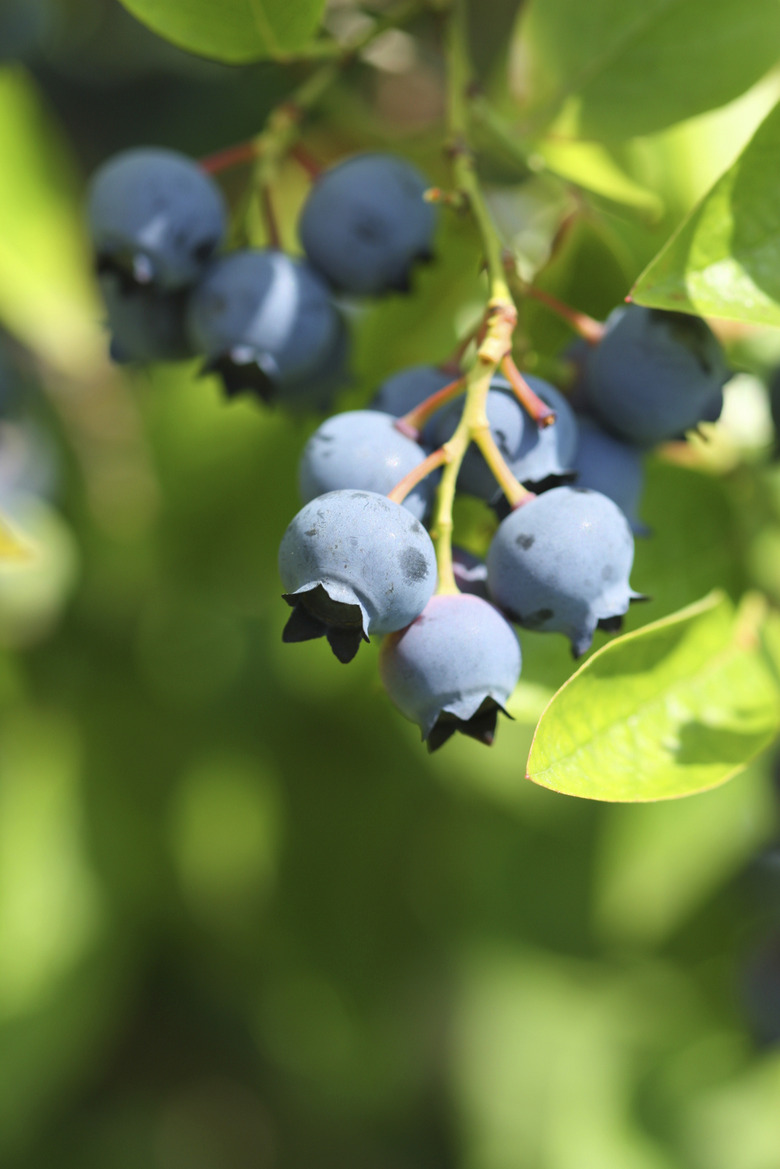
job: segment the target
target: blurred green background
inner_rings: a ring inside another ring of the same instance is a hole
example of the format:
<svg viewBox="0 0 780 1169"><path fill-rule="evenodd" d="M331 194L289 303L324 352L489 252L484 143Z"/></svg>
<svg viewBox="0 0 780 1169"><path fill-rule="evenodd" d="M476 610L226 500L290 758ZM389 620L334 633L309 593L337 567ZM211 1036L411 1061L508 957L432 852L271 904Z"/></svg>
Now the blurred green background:
<svg viewBox="0 0 780 1169"><path fill-rule="evenodd" d="M572 666L564 643L524 635L525 677L493 749L458 740L430 758L380 691L373 645L342 669L322 641L284 648L275 549L296 508L296 457L315 420L292 420L244 401L225 406L214 383L189 366L123 372L109 366L80 208L87 175L114 150L154 141L201 156L255 133L292 82L279 66L219 67L187 56L157 40L110 0L78 0L24 5L33 30L19 26L19 4L0 5L0 304L1 340L0 509L38 549L33 564L0 566L0 1166L13 1169L779 1169L780 1158L780 856L775 762L767 757L718 790L667 805L604 806L557 796L523 780L534 720ZM542 271L540 283L602 318L778 97L776 77L721 112L578 159L591 195L541 173L519 187L511 161L485 154L495 211ZM635 584L655 598L635 620L658 618L720 586L736 597L753 585L780 599L780 483L764 381L780 355L777 336L732 330L727 339L739 370L719 439L650 463L643 515L656 534L638 548ZM305 142L323 160L369 144L400 148L442 183L439 68L431 29L373 64L359 64L329 97ZM409 297L353 309L355 379L343 402L364 401L382 376L415 361L441 361L480 309L478 252L470 224L453 216L442 224L437 260ZM545 369L568 340L565 329L535 304L523 309L528 367ZM475 54L487 78L500 69L512 5L496 5L495 23L475 30ZM306 178L292 163L281 171L276 201L289 248ZM477 547L486 517L465 507L460 523ZM576 206L568 232L546 264L560 219ZM227 195L239 199L246 173L224 176Z"/></svg>

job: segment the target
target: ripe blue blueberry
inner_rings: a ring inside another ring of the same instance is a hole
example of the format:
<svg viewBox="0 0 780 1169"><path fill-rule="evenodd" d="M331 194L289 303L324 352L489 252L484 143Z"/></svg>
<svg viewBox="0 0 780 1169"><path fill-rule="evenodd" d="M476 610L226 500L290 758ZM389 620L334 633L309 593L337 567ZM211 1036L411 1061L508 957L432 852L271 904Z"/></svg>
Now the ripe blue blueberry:
<svg viewBox="0 0 780 1169"><path fill-rule="evenodd" d="M493 741L498 712L502 711L519 678L521 666L520 646L512 628L493 606L475 595L436 595L408 627L386 638L381 648L379 663L381 680L391 700L406 717L418 724L430 751L436 750L457 730L488 745Z"/></svg>
<svg viewBox="0 0 780 1169"><path fill-rule="evenodd" d="M279 569L285 591L283 596L293 610L282 637L287 643L325 636L339 661L346 662L354 657L362 640L368 641L370 633L388 633L404 627L417 617L433 593L436 581L436 558L429 534L408 510L377 493L341 489L319 496L305 505L288 526L279 549Z"/></svg>
<svg viewBox="0 0 780 1169"><path fill-rule="evenodd" d="M316 379L333 359L334 347L339 347L343 325L325 284L310 266L277 250L247 249L232 252L211 264L191 294L187 317L188 328L193 347L206 355L206 370L220 373L228 396L249 391L266 400L290 387L291 397L309 380Z"/></svg>
<svg viewBox="0 0 780 1169"><path fill-rule="evenodd" d="M597 625L611 631L618 628L631 600L644 599L629 586L628 578L634 555L634 542L627 519L614 502L598 492L578 487L561 486L541 494L510 513L501 523L488 550L488 587L492 600L511 618L529 629L561 632L570 638L575 658L588 651Z"/></svg>
<svg viewBox="0 0 780 1169"><path fill-rule="evenodd" d="M329 491L352 488L386 494L410 471L425 459L425 451L415 442L397 430L391 415L371 410L359 410L336 414L325 420L306 443L300 460L298 480L301 498L306 502ZM408 494L403 505L418 519L422 519L428 509L434 489L433 477L429 475Z"/></svg>
<svg viewBox="0 0 780 1169"><path fill-rule="evenodd" d="M592 348L585 359L581 383L584 405L602 427L626 441L646 448L679 437L702 421L716 421L722 406L722 388L730 375L720 344L706 323L700 318L682 313L629 305L614 311L607 320L603 339Z"/></svg>
<svg viewBox="0 0 780 1169"><path fill-rule="evenodd" d="M331 343L314 370L298 379L291 379L278 384L276 399L288 412L318 411L323 412L331 408L338 392L350 383L351 377L349 368L351 341L348 329L342 317L338 315L334 334Z"/></svg>
<svg viewBox="0 0 780 1169"><path fill-rule="evenodd" d="M600 492L615 502L627 518L635 535L648 535L649 531L639 518L638 509L644 482L643 453L637 446L622 441L602 429L590 418L582 416L578 418L579 428L579 440L573 463L577 476L577 485Z"/></svg>
<svg viewBox="0 0 780 1169"><path fill-rule="evenodd" d="M161 362L182 360L194 354L185 329L186 291L162 292L153 287L130 286L118 279L115 273L108 272L98 278L107 314L106 322L110 335L110 353L113 360L120 364Z"/></svg>
<svg viewBox="0 0 780 1169"><path fill-rule="evenodd" d="M556 422L552 426L540 428L523 408L505 379L500 375L493 378L487 397L486 410L490 430L499 450L517 479L532 488L550 479L555 480L572 475L572 461L576 447L578 428L574 413L564 396L545 380L529 375L524 375L534 392L556 412ZM501 494L496 482L480 451L473 445L467 451L457 482L461 490L491 502ZM432 432L436 445L441 445L452 436L460 418L463 403L455 402L433 418Z"/></svg>
<svg viewBox="0 0 780 1169"><path fill-rule="evenodd" d="M315 180L302 211L299 227L301 243L310 262L340 291L361 295L378 295L391 290L409 291L410 273L414 263L431 259L431 246L436 223L436 209L422 197L428 185L423 175L405 159L387 154L367 153L353 156L327 170Z"/></svg>
<svg viewBox="0 0 780 1169"><path fill-rule="evenodd" d="M87 219L100 273L114 272L127 284L152 285L161 290L170 291L191 285L198 279L205 264L221 244L226 232L226 209L219 187L194 161L174 151L158 148L140 148L125 151L107 160L94 174L90 183L87 207Z"/></svg>

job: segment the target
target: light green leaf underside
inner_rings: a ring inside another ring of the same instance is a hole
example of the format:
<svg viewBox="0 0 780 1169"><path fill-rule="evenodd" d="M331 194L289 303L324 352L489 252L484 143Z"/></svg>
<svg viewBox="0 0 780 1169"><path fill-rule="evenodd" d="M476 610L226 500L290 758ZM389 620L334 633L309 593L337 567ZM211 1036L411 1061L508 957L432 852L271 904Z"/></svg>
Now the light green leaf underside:
<svg viewBox="0 0 780 1169"><path fill-rule="evenodd" d="M732 0L591 0L533 0L524 11L519 27L520 59L529 72L522 85L529 95L529 114L539 123L552 120L565 106L566 126L585 137L623 138L646 134L729 102L749 88L775 64L780 33L780 7L775 0L744 0L737 8Z"/></svg>
<svg viewBox="0 0 780 1169"><path fill-rule="evenodd" d="M304 47L316 31L324 8L324 0L223 0L216 3L212 0L121 0L126 8L155 32L183 49L212 59L234 63L293 54Z"/></svg>
<svg viewBox="0 0 780 1169"><path fill-rule="evenodd" d="M774 107L735 163L720 179L640 277L632 293L637 302L663 308L680 309L723 318L780 326L780 204L777 191L777 171L780 154L780 106Z"/></svg>
<svg viewBox="0 0 780 1169"><path fill-rule="evenodd" d="M528 779L565 794L602 800L638 802L683 796L715 786L733 775L770 742L780 726L780 691L758 647L758 628L763 612L751 599L735 617L731 603L718 592L674 615L610 643L588 660L556 694L539 722L528 762Z"/></svg>

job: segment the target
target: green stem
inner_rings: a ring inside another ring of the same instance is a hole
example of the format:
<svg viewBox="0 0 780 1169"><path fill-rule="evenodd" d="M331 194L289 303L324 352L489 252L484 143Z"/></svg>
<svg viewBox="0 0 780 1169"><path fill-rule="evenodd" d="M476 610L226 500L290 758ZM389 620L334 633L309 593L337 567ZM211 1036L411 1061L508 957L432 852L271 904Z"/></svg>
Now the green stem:
<svg viewBox="0 0 780 1169"><path fill-rule="evenodd" d="M512 505L516 506L530 495L515 478L492 440L486 413L487 394L497 366L511 349L512 333L518 317L505 276L502 242L494 225L480 187L473 155L469 145L471 68L467 46L465 0L454 0L449 16L447 33L448 81L448 148L452 161L455 187L464 197L480 234L488 277L489 292L484 331L473 363L467 375L464 408L456 431L443 448L447 457L436 497L432 533L437 555L439 578L438 592L442 594L458 593L452 562L453 509L458 475L465 453L472 441L477 443Z"/></svg>

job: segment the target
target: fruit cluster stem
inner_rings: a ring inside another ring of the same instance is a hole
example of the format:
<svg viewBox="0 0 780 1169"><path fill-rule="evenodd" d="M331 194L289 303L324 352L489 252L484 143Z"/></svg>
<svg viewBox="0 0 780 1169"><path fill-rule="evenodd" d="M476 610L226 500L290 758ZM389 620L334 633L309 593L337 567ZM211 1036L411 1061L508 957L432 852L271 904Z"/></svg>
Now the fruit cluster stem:
<svg viewBox="0 0 780 1169"><path fill-rule="evenodd" d="M481 238L489 286L489 297L484 327L473 363L466 376L464 409L456 431L443 448L447 458L436 497L432 533L437 555L440 594L457 593L452 560L453 508L458 474L467 449L474 441L513 508L531 496L515 477L497 447L490 431L486 410L487 397L491 381L501 361L510 352L517 313L504 272L503 246L482 193L469 140L472 74L467 45L465 0L455 0L449 12L447 31L448 89L448 152L452 162L455 190L460 193L474 220Z"/></svg>

